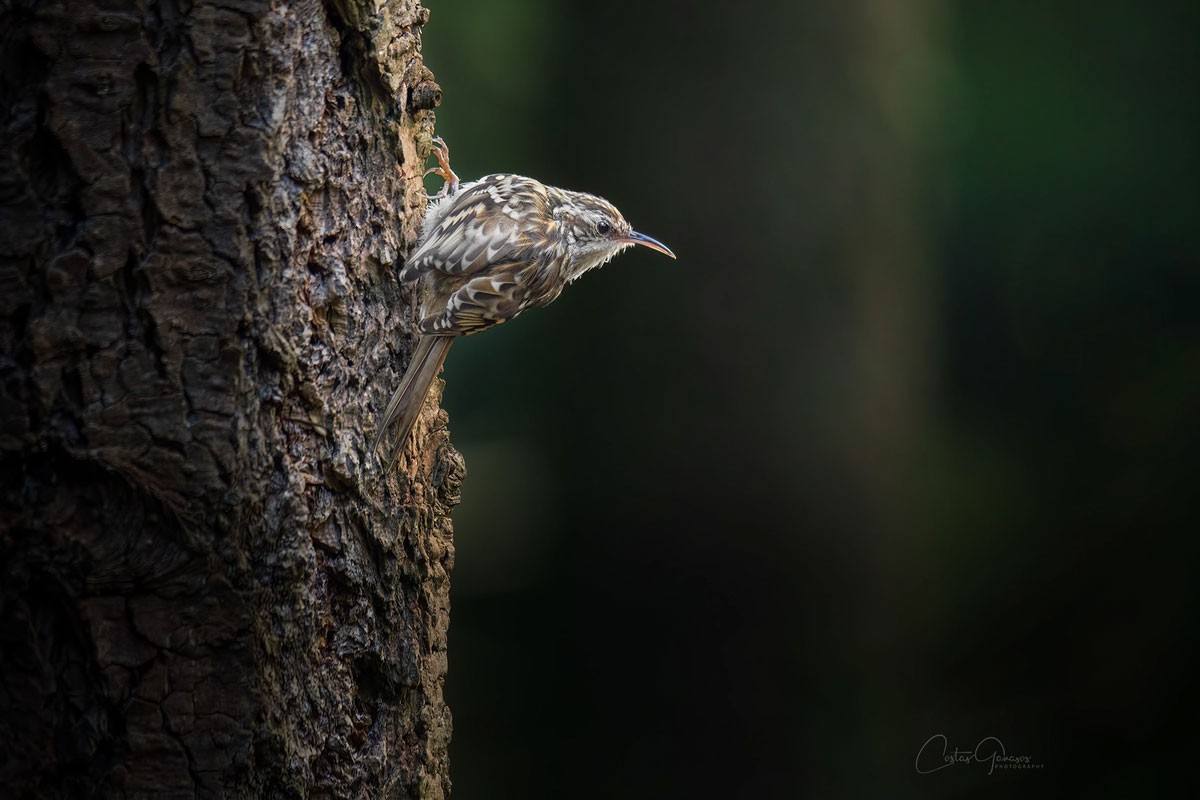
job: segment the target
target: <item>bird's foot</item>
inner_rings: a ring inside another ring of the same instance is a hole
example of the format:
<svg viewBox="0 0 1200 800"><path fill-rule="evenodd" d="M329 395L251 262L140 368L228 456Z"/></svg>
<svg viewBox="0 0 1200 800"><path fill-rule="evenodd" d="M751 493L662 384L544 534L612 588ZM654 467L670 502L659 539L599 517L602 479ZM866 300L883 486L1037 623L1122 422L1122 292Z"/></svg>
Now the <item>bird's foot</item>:
<svg viewBox="0 0 1200 800"><path fill-rule="evenodd" d="M459 178L450 167L450 154L448 146L441 137L435 137L432 141L432 149L439 166L430 169L425 172L425 176L435 174L442 178L444 182L442 189L435 195L427 196L429 200L441 199L457 193L460 183Z"/></svg>

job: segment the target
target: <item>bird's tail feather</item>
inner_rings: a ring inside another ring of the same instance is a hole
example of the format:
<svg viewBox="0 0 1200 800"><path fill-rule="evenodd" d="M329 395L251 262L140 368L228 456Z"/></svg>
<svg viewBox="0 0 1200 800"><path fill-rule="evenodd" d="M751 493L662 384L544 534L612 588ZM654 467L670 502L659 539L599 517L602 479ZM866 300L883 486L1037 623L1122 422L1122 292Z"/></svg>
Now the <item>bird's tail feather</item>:
<svg viewBox="0 0 1200 800"><path fill-rule="evenodd" d="M406 442L412 427L423 406L431 384L440 371L455 337L426 335L420 340L399 387L395 391L378 423L373 448L377 453L382 454L381 448L389 430L395 430L392 448L386 463L386 469L390 470Z"/></svg>

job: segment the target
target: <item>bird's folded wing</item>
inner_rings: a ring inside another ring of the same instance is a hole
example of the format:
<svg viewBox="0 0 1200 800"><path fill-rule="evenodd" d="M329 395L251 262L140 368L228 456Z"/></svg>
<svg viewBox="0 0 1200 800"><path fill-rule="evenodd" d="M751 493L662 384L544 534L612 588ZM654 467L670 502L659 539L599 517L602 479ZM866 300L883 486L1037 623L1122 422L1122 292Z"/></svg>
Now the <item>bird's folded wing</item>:
<svg viewBox="0 0 1200 800"><path fill-rule="evenodd" d="M410 258L401 273L401 280L411 281L432 269L451 276L470 276L491 265L512 260L516 254L530 246L529 221L539 217L538 211L547 207L545 189L537 182L509 175L492 175L466 186L455 195L441 202L451 204L436 220L433 230L425 232L420 245Z"/></svg>
<svg viewBox="0 0 1200 800"><path fill-rule="evenodd" d="M489 269L487 274L472 278L452 294L447 303L444 313L424 319L421 326L424 333L469 335L482 331L513 318L526 308L528 301L528 289L530 273L536 267L531 261L498 264Z"/></svg>

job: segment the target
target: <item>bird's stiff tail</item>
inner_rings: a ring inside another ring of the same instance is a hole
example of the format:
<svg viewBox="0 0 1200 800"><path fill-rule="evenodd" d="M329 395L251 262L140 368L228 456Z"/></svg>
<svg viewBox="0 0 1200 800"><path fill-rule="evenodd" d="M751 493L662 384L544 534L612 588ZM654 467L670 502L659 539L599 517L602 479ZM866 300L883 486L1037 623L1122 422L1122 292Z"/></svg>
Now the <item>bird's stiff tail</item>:
<svg viewBox="0 0 1200 800"><path fill-rule="evenodd" d="M432 382L440 371L455 337L426 335L420 340L402 380L378 422L373 449L379 454L390 429L395 431L392 448L385 465L386 470L390 470L404 446L414 423L422 408Z"/></svg>

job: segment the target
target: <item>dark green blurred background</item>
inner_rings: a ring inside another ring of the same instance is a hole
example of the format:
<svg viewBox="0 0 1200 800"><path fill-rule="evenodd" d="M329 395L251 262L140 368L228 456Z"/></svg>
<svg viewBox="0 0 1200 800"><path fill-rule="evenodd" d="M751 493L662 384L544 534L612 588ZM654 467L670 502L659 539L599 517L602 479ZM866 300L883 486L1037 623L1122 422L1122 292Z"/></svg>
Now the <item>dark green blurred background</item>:
<svg viewBox="0 0 1200 800"><path fill-rule="evenodd" d="M437 122L463 177L508 170L609 197L638 228L673 246L678 263L641 249L588 276L550 307L457 346L445 373L453 439L470 471L457 515L449 697L455 716L453 774L458 798L1160 796L1190 775L1197 735L1197 444L1200 427L1199 4L995 2L569 2L565 0L432 0L424 53L446 94ZM992 774L976 763L918 775L914 762L924 742L939 732L965 751L990 735L1043 768Z"/></svg>

